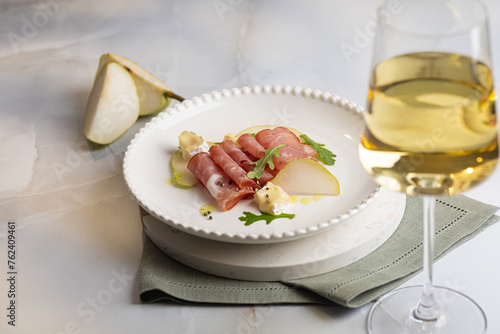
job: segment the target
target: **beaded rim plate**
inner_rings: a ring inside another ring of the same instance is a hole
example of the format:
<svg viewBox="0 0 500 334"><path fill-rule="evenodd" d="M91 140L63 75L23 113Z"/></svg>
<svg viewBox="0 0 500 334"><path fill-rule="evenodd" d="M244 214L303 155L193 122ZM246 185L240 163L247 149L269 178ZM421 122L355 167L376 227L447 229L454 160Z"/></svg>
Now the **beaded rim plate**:
<svg viewBox="0 0 500 334"><path fill-rule="evenodd" d="M360 165L357 152L363 123L361 107L335 95L307 88L284 86L256 86L217 91L192 98L175 105L158 114L138 132L130 143L125 154L123 168L125 181L132 195L146 211L172 227L197 236L215 240L236 243L264 243L281 242L304 237L317 233L351 217L365 208L378 196L381 190ZM337 156L335 166L326 166L340 182L340 196L323 196L319 199L302 197L300 201L291 205L285 212L296 214L294 219L276 219L269 224L264 221L259 221L247 226L240 219L245 211L260 214L252 200L242 200L232 210L224 212L218 209L208 217L201 215L199 211L204 204L215 204L209 193L201 184L189 189L181 189L166 182L173 177L170 164L171 155L178 149L178 136L183 130L193 131L208 141L220 142L226 133L237 133L252 126L269 124L287 126L296 129L329 148Z"/></svg>

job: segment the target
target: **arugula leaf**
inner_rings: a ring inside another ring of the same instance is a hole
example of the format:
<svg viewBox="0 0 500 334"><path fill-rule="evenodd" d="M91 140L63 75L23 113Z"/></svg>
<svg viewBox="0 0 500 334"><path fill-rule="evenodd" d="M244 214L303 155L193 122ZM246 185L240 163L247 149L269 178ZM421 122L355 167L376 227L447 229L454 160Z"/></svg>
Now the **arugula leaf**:
<svg viewBox="0 0 500 334"><path fill-rule="evenodd" d="M251 212L245 211L243 212L244 216L240 217L239 218L240 221L246 221L245 226L248 226L259 220L264 220L266 221L266 225L269 225L274 219L283 218L287 218L291 219L295 217L295 214L290 214L282 213L279 215L272 215L267 213L261 212L261 215L257 215Z"/></svg>
<svg viewBox="0 0 500 334"><path fill-rule="evenodd" d="M335 159L332 159L337 156L334 154L329 150L323 147L326 145L324 145L316 142L304 134L300 135L300 136L304 141L304 143L309 145L313 147L314 150L318 153L320 158L328 165L334 165L335 163Z"/></svg>
<svg viewBox="0 0 500 334"><path fill-rule="evenodd" d="M255 162L251 162L249 163L255 165L255 168L251 171L247 173L247 178L254 178L258 179L261 178L267 164L271 169L275 169L274 168L273 156L279 157L279 150L286 145L284 144L261 151L265 153L264 157Z"/></svg>

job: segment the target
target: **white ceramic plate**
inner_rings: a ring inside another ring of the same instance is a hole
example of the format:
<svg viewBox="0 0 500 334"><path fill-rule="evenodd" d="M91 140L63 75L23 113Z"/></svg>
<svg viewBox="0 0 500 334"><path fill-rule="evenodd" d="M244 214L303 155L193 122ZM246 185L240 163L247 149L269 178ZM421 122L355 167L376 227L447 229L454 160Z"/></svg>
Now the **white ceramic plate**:
<svg viewBox="0 0 500 334"><path fill-rule="evenodd" d="M125 180L132 194L143 208L162 221L179 230L209 239L237 243L265 243L286 241L303 237L319 232L350 217L366 207L378 194L380 190L360 165L357 152L362 128L362 108L338 96L311 89L286 86L255 86L220 91L187 100L160 113L141 129L131 142L125 155L123 168ZM231 210L226 212L219 210L213 213L210 220L198 213L203 204L216 204L204 187L200 184L190 189L181 189L165 183L172 175L170 160L172 155L178 148L178 135L185 130L193 131L208 141L219 141L228 133L237 133L252 126L266 124L280 125L295 128L320 143L324 144L337 155L335 165L326 167L339 179L341 194L338 196L325 196L308 204L294 203L285 212L296 214L294 219L276 219L267 225L263 220L247 226L239 219L245 211L260 213L251 200L243 200Z"/></svg>

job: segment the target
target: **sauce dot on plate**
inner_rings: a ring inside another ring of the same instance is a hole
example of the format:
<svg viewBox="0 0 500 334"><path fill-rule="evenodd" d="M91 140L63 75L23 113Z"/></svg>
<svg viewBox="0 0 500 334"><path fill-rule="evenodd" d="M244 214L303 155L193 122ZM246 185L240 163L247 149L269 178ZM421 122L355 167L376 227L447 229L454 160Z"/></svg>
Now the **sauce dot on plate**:
<svg viewBox="0 0 500 334"><path fill-rule="evenodd" d="M312 198L308 197L304 197L299 201L303 204L310 204L312 202Z"/></svg>
<svg viewBox="0 0 500 334"><path fill-rule="evenodd" d="M204 204L199 210L200 214L205 217L209 217L210 218L212 214L216 209L216 206L212 204Z"/></svg>

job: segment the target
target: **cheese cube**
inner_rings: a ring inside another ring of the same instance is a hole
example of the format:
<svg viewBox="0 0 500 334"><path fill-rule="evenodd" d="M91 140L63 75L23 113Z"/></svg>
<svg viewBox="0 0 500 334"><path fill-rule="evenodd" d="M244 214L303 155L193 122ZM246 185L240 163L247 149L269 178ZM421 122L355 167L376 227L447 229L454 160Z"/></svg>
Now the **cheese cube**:
<svg viewBox="0 0 500 334"><path fill-rule="evenodd" d="M260 211L274 215L278 215L282 213L288 206L291 200L290 196L280 187L269 182L259 190L255 193L254 201L259 207Z"/></svg>

